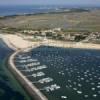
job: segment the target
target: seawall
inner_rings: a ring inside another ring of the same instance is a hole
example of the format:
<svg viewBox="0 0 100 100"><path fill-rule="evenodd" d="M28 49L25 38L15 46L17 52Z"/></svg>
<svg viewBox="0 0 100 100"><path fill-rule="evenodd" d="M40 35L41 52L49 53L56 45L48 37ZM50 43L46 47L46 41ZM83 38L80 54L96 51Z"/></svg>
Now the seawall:
<svg viewBox="0 0 100 100"><path fill-rule="evenodd" d="M8 60L9 66L8 67L13 74L20 83L29 94L33 99L38 100L49 100L46 98L47 97L43 95L41 91L40 93L40 90L33 85L35 84L33 84L20 72L16 67L14 63L14 57L20 52L22 51L20 50L18 51L17 51L10 56L9 61Z"/></svg>

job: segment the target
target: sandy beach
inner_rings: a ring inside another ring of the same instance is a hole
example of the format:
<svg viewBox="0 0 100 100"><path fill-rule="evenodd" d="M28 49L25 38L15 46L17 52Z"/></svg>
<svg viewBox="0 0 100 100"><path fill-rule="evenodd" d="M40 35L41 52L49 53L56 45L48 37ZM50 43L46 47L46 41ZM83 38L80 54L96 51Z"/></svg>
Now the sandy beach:
<svg viewBox="0 0 100 100"><path fill-rule="evenodd" d="M31 96L34 98L36 98L36 100L48 100L46 96L36 87L17 69L14 63L14 58L18 53L23 51L24 50L28 50L26 49L31 47L31 49L38 46L42 45L51 46L59 47L70 48L74 48L89 49L100 49L100 45L99 44L83 43L77 42L79 43L65 42L61 41L49 40L47 39L43 41L39 42L35 42L35 43L28 40L25 40L21 37L17 35L6 34L4 35L0 35L0 39L1 37L7 45L14 50L16 50L16 52L10 56L8 63L9 63L9 70L13 73L16 78L20 83L20 84L24 86L25 89L30 95Z"/></svg>
<svg viewBox="0 0 100 100"><path fill-rule="evenodd" d="M3 34L5 35L1 34L0 36L8 46L9 47L14 50L25 49L29 48L32 47L30 48L37 46L43 45L52 46L60 47L69 48L73 48L88 49L100 49L100 45L98 44L87 43L75 42L66 42L62 41L50 40L47 39L47 40L35 42L32 42L28 40L25 40L21 37L17 35L7 34Z"/></svg>
<svg viewBox="0 0 100 100"><path fill-rule="evenodd" d="M52 40L48 40L44 42L44 45L51 46L59 47L70 48L74 48L87 49L100 49L100 44L87 43L75 42L68 42L60 41Z"/></svg>
<svg viewBox="0 0 100 100"><path fill-rule="evenodd" d="M10 48L14 50L22 49L26 48L31 47L36 43L25 40L21 37L17 35L7 34L2 35L4 34L2 34L0 35L3 40L8 46Z"/></svg>

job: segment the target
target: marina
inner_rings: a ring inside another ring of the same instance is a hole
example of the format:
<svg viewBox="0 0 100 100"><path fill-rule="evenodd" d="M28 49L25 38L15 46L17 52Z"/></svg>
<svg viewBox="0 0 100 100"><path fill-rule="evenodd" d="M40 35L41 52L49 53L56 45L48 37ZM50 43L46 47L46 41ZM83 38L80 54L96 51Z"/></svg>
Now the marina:
<svg viewBox="0 0 100 100"><path fill-rule="evenodd" d="M65 48L49 46L40 46L38 47L33 49L29 52L21 52L16 55L14 59L14 64L15 64L17 69L28 79L30 83L34 84L48 99L49 100L92 100L99 100L100 96L100 55L100 51L98 50L94 50L69 48Z"/></svg>
<svg viewBox="0 0 100 100"><path fill-rule="evenodd" d="M51 0L21 0L20 2L17 0L1 0L0 3L0 100L100 100L100 1L98 0L93 1L93 0Z"/></svg>

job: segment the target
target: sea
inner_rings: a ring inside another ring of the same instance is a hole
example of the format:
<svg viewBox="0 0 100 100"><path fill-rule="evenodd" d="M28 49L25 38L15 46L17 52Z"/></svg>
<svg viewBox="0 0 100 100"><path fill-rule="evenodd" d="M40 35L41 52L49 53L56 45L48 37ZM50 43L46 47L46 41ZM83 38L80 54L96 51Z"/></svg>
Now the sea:
<svg viewBox="0 0 100 100"><path fill-rule="evenodd" d="M42 6L44 5L40 6L42 5L33 5L35 6L31 5L26 5L22 6L16 5L18 6L0 6L0 16L5 16L16 15L29 14L45 13L56 11L58 11L62 9L67 8L67 6L63 5L64 6L58 5L60 6L56 5L54 5L50 6L52 5L48 5Z"/></svg>
<svg viewBox="0 0 100 100"><path fill-rule="evenodd" d="M9 55L11 55L14 51L9 48L0 37L0 100L31 100L30 96L29 98L28 96L25 92L24 90L19 84L16 80L15 78L8 69L7 66L8 68L7 60Z"/></svg>
<svg viewBox="0 0 100 100"><path fill-rule="evenodd" d="M93 7L89 6L78 6L80 5L76 6L62 5L3 5L5 6L1 5L0 6L0 16L9 16L16 15L31 14L36 14L43 13L56 12L63 11L67 9L68 11L68 9L77 8L85 8L87 9L94 8L92 9L96 8L100 8L100 7L96 6L98 7L91 6Z"/></svg>

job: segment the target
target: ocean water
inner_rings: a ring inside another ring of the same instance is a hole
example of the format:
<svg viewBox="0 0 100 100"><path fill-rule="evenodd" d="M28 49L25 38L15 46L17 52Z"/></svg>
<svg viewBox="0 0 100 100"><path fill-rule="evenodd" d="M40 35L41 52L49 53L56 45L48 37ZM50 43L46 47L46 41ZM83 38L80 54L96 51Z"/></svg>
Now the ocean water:
<svg viewBox="0 0 100 100"><path fill-rule="evenodd" d="M8 71L7 66L8 65L4 62L6 58L7 58L9 54L13 53L13 50L9 49L5 43L0 39L0 100L30 100L32 99L27 99L23 93L22 92L21 87L20 89L19 85L15 80L14 78L13 80L12 74ZM17 86L17 91L16 89Z"/></svg>
<svg viewBox="0 0 100 100"><path fill-rule="evenodd" d="M79 49L65 48L61 48L45 46L41 46L39 47L34 49L30 52L26 53L20 53L15 60L16 67L35 85L39 90L47 96L49 100L100 100L100 51L98 50L91 50ZM41 67L39 66L45 66L45 68L39 69L37 69ZM54 88L49 89L52 85ZM32 59L35 61L30 61L30 59ZM55 86L55 85L59 87L57 89ZM39 65L35 65L39 63L41 63ZM27 66L30 64L32 66ZM48 81L43 81L46 79Z"/></svg>
<svg viewBox="0 0 100 100"><path fill-rule="evenodd" d="M90 10L95 8L96 9L100 9L100 6L94 6L90 5L86 6L82 5L84 6L80 5L9 5L11 6L8 5L4 6L0 5L0 16L6 16L15 15L30 14L46 13L52 12L56 12L63 11L67 9L77 8L80 9L78 8L86 9L90 9Z"/></svg>
<svg viewBox="0 0 100 100"><path fill-rule="evenodd" d="M55 11L58 11L62 9L67 8L67 6L59 6L51 5L53 6L48 5L46 6L42 6L36 5L38 6L34 5L36 6L30 6L27 5L23 6L0 6L0 16L4 16L15 15L26 14L30 14L43 13Z"/></svg>

